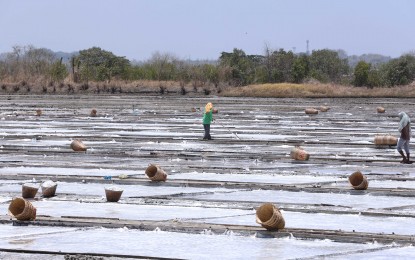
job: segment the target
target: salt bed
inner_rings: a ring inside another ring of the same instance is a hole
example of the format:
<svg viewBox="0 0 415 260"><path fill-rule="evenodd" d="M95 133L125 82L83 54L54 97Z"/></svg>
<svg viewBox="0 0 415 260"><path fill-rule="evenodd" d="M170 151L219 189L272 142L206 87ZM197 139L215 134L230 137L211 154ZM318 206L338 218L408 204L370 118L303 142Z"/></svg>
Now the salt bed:
<svg viewBox="0 0 415 260"><path fill-rule="evenodd" d="M389 249L381 250L377 250L373 252L356 253L348 254L347 256L341 255L343 256L336 256L334 257L330 256L330 259L368 259L379 260L383 259L387 260L392 259L407 260L405 259L412 260L415 258L415 247L413 246L407 246L403 247L398 247Z"/></svg>
<svg viewBox="0 0 415 260"><path fill-rule="evenodd" d="M369 186L375 188L384 188L397 189L401 188L408 189L415 189L415 180L413 181L409 181L381 180L370 180L369 182Z"/></svg>
<svg viewBox="0 0 415 260"><path fill-rule="evenodd" d="M20 139L18 140L9 140L9 142L3 144L13 145L11 146L28 147L40 147L45 149L49 149L58 147L64 149L70 149L70 146L71 140L66 140L56 141L52 140L44 141L40 141L33 139Z"/></svg>
<svg viewBox="0 0 415 260"><path fill-rule="evenodd" d="M66 232L72 232L78 230L85 229L83 228L79 228L57 227L50 227L46 226L41 228L37 226L31 226L33 225L25 226L16 226L4 224L0 224L0 240L13 239L18 239L25 238L33 236L48 236L52 234Z"/></svg>
<svg viewBox="0 0 415 260"><path fill-rule="evenodd" d="M45 260L43 259L52 260L64 260L66 256L62 255L58 255L54 254L55 255L35 254L25 254L19 253L1 252L0 250L0 259L15 260ZM107 260L112 260L111 258ZM127 260L129 259L125 259L123 260Z"/></svg>
<svg viewBox="0 0 415 260"><path fill-rule="evenodd" d="M9 196L4 196L3 194L0 198L0 209L1 207L1 203L7 202L11 200L13 198Z"/></svg>
<svg viewBox="0 0 415 260"><path fill-rule="evenodd" d="M261 183L266 183L287 184L291 185L309 183L314 183L334 181L343 181L338 177L313 176L307 175L293 175L267 174L224 174L192 172L190 173L183 173L171 175L170 174L169 179L179 179L177 180L186 179L193 180L226 181L244 182Z"/></svg>
<svg viewBox="0 0 415 260"><path fill-rule="evenodd" d="M266 201L278 204L284 203L285 204L326 204L350 207L357 210L376 209L405 206L414 204L414 199L410 197L378 196L374 196L369 194L365 194L365 191L355 191L351 194L321 193L294 192L284 191L260 190L255 190L251 191L236 191L231 193L223 194L218 193L201 195L184 195L185 198L189 198L205 200L224 201L235 201L235 203L239 201L260 202Z"/></svg>
<svg viewBox="0 0 415 260"><path fill-rule="evenodd" d="M37 215L46 215L54 217L70 216L75 217L112 218L116 218L130 220L144 220L163 221L167 220L209 218L226 217L240 215L252 215L252 219L254 220L255 212L252 210L248 210L220 208L189 207L183 206L169 206L147 205L142 205L115 203L109 203L105 202L101 203L85 203L69 201L53 201L43 200L41 201L31 201L32 205L37 209ZM8 205L0 204L0 213L6 214L8 211Z"/></svg>
<svg viewBox="0 0 415 260"><path fill-rule="evenodd" d="M115 218L133 220L143 220L162 221L173 220L197 222L213 224L236 225L247 225L261 227L255 221L256 210L249 210L218 208L189 207L173 206L143 205L103 203L84 203L65 201L66 202L50 201L33 201L32 203L37 209L37 215L46 215L54 217L69 216L89 217L98 218ZM336 214L314 213L307 213L287 211L282 211L284 217L286 221L286 228L297 228L316 229L337 230L376 233L411 235L415 235L415 229L406 228L409 226L415 226L415 218L397 217L380 217L364 216L356 214ZM7 212L7 206L0 204L0 212Z"/></svg>
<svg viewBox="0 0 415 260"><path fill-rule="evenodd" d="M25 182L29 182L31 180L23 181L23 182L20 180L2 180L0 184L0 186L4 185L7 184L5 185L14 184L21 184Z"/></svg>
<svg viewBox="0 0 415 260"><path fill-rule="evenodd" d="M415 226L415 218L397 217L379 217L345 214L306 213L299 212L285 211L281 210L283 216L285 220L285 227L288 228L314 229L333 230L340 230L350 232L359 232L391 234L406 235L415 235L415 228L407 228ZM235 216L216 218L193 220L196 222L213 224L234 225L244 225L259 226L255 222L255 215L241 215L239 216Z"/></svg>
<svg viewBox="0 0 415 260"><path fill-rule="evenodd" d="M184 133L182 132L178 133L167 131L161 129L157 129L155 130L150 131L142 130L135 130L134 132L128 131L114 131L113 134L116 134L120 136L127 136L125 135L132 136L138 136L136 135L143 137L143 136L160 137L167 137L165 136L172 137L190 137L195 136L195 134L190 132L188 133Z"/></svg>
<svg viewBox="0 0 415 260"><path fill-rule="evenodd" d="M242 140L249 140L268 141L287 140L295 139L296 140L305 140L309 137L306 135L290 135L272 134L238 134L238 137Z"/></svg>
<svg viewBox="0 0 415 260"><path fill-rule="evenodd" d="M0 225L0 232L4 237L0 239L0 248L14 249L58 251L76 253L98 253L157 257L193 259L290 259L320 255L338 253L350 254L359 250L369 250L382 247L377 244L362 244L340 243L327 240L303 240L292 238L259 238L255 236L239 236L232 233L222 234L214 234L206 229L199 234L176 233L160 231L158 228L154 231L146 231L130 230L125 228L115 229L98 228L75 231L71 228L66 232L61 229L56 229L62 232L48 233L44 231L45 227L33 227L37 233L25 232L31 227L15 227L11 230L5 231L5 225ZM20 237L6 237L8 232L14 234L20 234Z"/></svg>
<svg viewBox="0 0 415 260"><path fill-rule="evenodd" d="M7 132L4 133L5 136L13 135L17 135L17 134L21 136L25 135L27 136L51 134L56 134L56 131L60 133L56 135L59 136L65 136L72 133L76 133L80 131L78 130L72 130L61 128L48 128L36 129L36 132L32 129L28 128L27 124L20 127L22 128L11 129L7 129ZM17 139L13 141L18 141L22 139ZM31 141L31 139L27 139L27 141Z"/></svg>
<svg viewBox="0 0 415 260"><path fill-rule="evenodd" d="M205 188L185 187L163 186L158 186L152 185L149 180L149 185L125 185L117 184L120 188L124 190L123 197L137 197L160 196L166 196L174 194L217 192L224 192L229 190L222 188ZM60 198L65 197L61 194L89 195L101 196L105 194L104 189L106 187L113 184L111 181L104 183L76 183L56 182L58 186L56 193ZM0 186L0 192L8 192L21 193L22 188L20 184L5 184ZM38 186L41 184L33 184Z"/></svg>
<svg viewBox="0 0 415 260"><path fill-rule="evenodd" d="M404 175L408 173L407 165L400 164L393 168L389 167L379 167L372 165L366 166L368 165L361 165L335 165L333 166L327 165L315 167L309 169L310 174L314 174L331 173L349 175L355 171L359 170L370 178L371 174L380 175ZM340 169L338 168L343 167ZM349 169L342 169L347 168Z"/></svg>
<svg viewBox="0 0 415 260"><path fill-rule="evenodd" d="M120 174L133 175L142 174L142 176L145 176L144 169L140 171L126 170L107 169L97 168L93 169L77 168L72 167L70 168L48 167L4 167L0 169L0 174L38 174L55 176L58 175L70 175L93 176L109 176L107 175L115 176L119 176Z"/></svg>

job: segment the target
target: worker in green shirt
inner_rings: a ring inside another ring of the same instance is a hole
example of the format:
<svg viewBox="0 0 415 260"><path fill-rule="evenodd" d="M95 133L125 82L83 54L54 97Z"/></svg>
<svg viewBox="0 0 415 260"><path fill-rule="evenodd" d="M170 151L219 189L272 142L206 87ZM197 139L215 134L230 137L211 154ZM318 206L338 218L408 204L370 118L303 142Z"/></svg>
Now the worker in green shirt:
<svg viewBox="0 0 415 260"><path fill-rule="evenodd" d="M210 133L210 125L213 119L213 104L209 102L209 103L206 104L205 108L205 112L203 116L204 135L203 141L204 140L212 140Z"/></svg>

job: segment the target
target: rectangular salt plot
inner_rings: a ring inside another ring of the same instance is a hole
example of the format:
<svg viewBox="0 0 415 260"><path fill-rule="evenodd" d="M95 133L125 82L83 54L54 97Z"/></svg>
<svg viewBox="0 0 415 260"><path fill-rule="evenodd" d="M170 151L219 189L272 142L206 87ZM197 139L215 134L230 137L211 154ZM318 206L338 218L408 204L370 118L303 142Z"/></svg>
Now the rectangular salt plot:
<svg viewBox="0 0 415 260"><path fill-rule="evenodd" d="M190 259L291 259L336 254L348 255L358 251L363 252L382 248L382 245L373 244L340 243L327 240L302 240L291 237L279 238L262 238L255 236L243 236L231 233L223 234L216 234L212 232L203 232L195 234L162 231L158 228L154 231L141 231L124 228L114 229L98 228L82 229L51 227L11 227L7 225L0 225L0 247L7 249L20 249L24 243L25 250L56 251L67 252L75 254L84 254L88 253L156 257ZM15 236L17 231L20 236Z"/></svg>

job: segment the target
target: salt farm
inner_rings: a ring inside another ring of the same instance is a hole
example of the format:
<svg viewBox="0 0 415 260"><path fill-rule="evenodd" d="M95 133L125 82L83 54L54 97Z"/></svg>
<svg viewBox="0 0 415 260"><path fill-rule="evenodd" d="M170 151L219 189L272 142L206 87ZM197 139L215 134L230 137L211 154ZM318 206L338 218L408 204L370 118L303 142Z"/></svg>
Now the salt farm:
<svg viewBox="0 0 415 260"><path fill-rule="evenodd" d="M0 259L82 259L87 256L91 259L309 259L415 259L415 165L399 163L401 157L393 145L380 146L373 143L376 135L398 136L399 112L406 111L412 118L415 99L374 98L304 99L285 98L274 99L174 96L160 96L2 95L0 102L0 146L1 158L0 177ZM28 200L36 209L36 220L17 221L8 211L13 198L22 197L22 185L29 183L40 186L45 181L57 182L56 195L45 198L39 190L34 198ZM267 230L256 222L256 209L268 201L278 207L285 221L285 228L277 231ZM212 102L218 112L211 127L212 141L203 141L202 115L206 102ZM354 190L347 177L359 170L368 178L367 190ZM157 165L167 173L167 181L151 181L144 172L151 163ZM299 145L310 154L309 160L297 161L290 158L290 150ZM118 202L107 202L105 189L111 185L124 191ZM70 146L74 139L82 140L88 150L76 153ZM331 109L311 116L304 112L306 108L318 108L323 105ZM378 106L385 107L385 113L377 113ZM91 116L91 109L96 109L96 116ZM409 148L414 151L413 142Z"/></svg>

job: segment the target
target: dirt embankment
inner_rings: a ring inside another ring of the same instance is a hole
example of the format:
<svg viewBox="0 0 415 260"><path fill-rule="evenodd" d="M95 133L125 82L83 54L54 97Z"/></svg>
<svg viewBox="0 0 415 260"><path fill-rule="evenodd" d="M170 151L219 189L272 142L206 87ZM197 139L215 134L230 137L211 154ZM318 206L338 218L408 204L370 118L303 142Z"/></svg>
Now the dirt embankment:
<svg viewBox="0 0 415 260"><path fill-rule="evenodd" d="M363 87L358 87L330 84L312 83L296 84L286 83L250 85L241 87L235 87L224 84L215 85L207 83L203 84L187 83L171 81L131 81L93 82L75 83L71 81L67 81L59 83L49 82L31 82L21 81L16 83L4 82L0 82L0 94L84 94L88 95L103 94L121 94L144 95L164 95L187 96L210 96L212 95L230 97L250 97L273 98L366 98L374 97L377 98L398 98L415 97L415 82L405 86L369 88Z"/></svg>

